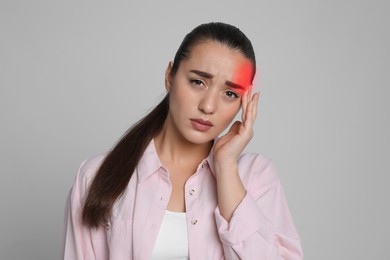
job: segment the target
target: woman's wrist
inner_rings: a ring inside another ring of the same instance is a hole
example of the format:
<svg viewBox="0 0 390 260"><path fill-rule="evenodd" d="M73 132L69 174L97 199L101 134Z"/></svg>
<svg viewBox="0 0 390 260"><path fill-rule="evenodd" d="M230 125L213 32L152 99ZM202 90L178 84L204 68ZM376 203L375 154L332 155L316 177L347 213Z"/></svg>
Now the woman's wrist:
<svg viewBox="0 0 390 260"><path fill-rule="evenodd" d="M246 192L238 171L238 167L237 163L227 163L215 165L217 186L218 204L221 215L229 222L235 210L244 197Z"/></svg>

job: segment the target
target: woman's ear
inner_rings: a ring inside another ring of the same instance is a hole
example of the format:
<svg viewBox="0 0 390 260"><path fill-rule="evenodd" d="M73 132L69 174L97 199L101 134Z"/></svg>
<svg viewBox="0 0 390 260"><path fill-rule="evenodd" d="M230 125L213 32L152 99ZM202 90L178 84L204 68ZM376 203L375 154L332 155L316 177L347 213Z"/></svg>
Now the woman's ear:
<svg viewBox="0 0 390 260"><path fill-rule="evenodd" d="M171 88L172 84L172 80L173 80L171 72L172 71L173 63L171 60L168 64L165 74L165 86L167 91L169 92Z"/></svg>

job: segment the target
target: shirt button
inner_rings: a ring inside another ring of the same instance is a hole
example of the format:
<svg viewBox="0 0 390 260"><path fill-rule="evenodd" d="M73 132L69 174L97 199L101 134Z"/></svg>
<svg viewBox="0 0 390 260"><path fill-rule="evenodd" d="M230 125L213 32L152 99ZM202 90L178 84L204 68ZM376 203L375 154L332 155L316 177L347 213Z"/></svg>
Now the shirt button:
<svg viewBox="0 0 390 260"><path fill-rule="evenodd" d="M199 220L193 219L191 222L191 224L196 225L198 221Z"/></svg>
<svg viewBox="0 0 390 260"><path fill-rule="evenodd" d="M193 189L192 188L189 192L189 193L191 196L195 194L195 190Z"/></svg>

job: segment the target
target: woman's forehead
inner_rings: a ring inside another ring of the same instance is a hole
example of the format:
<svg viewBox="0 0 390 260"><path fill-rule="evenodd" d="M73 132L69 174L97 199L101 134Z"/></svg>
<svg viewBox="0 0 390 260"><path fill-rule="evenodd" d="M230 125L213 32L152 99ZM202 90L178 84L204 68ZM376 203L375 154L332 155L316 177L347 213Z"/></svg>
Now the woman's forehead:
<svg viewBox="0 0 390 260"><path fill-rule="evenodd" d="M185 71L197 70L205 72L215 76L219 76L228 77L228 80L246 85L250 84L253 73L253 66L250 60L243 55L240 51L228 47L218 42L209 41L205 42L199 43L193 47L189 56L188 59L183 60L181 65Z"/></svg>

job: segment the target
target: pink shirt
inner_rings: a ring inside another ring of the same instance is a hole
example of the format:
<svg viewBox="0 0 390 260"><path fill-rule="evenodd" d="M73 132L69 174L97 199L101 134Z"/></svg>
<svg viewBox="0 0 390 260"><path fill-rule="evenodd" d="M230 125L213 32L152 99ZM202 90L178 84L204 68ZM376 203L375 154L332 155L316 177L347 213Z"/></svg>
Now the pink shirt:
<svg viewBox="0 0 390 260"><path fill-rule="evenodd" d="M197 170L187 181L185 187L185 199L190 259L208 260L219 259L273 259L302 259L303 255L298 234L292 220L282 187L271 161L259 154L247 153L241 155L238 162L239 172L247 192L244 198L236 209L229 223L220 215L217 202L216 180L214 176L212 151L209 156L198 166ZM65 217L64 248L64 259L80 259L145 260L150 258L165 212L171 192L171 185L168 172L158 159L153 140L147 148L136 169L125 192L114 205L110 222L107 229L90 230L81 225L82 206L86 196L87 189L103 159L104 155L97 156L82 163L68 198Z"/></svg>

